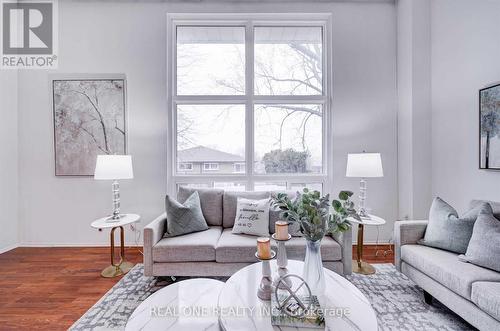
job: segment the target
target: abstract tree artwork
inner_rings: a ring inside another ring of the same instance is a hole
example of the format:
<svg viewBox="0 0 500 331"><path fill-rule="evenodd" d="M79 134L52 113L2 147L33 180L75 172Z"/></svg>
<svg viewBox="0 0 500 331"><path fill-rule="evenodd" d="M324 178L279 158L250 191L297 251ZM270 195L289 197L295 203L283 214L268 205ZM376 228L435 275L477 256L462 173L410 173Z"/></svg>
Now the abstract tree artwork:
<svg viewBox="0 0 500 331"><path fill-rule="evenodd" d="M500 84L486 88L482 89L481 88L479 97L480 101L480 169L491 169L500 170Z"/></svg>
<svg viewBox="0 0 500 331"><path fill-rule="evenodd" d="M113 79L64 79L52 81L53 97L54 127L55 153L55 176L92 176L94 172L96 156L102 154L126 154L126 127L125 104L125 78Z"/></svg>

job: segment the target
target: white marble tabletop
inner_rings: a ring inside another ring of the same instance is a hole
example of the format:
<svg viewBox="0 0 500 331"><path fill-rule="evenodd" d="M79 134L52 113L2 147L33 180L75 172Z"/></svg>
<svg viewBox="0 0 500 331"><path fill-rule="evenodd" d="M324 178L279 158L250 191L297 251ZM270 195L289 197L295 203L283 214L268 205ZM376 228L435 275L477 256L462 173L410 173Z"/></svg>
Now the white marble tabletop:
<svg viewBox="0 0 500 331"><path fill-rule="evenodd" d="M121 218L117 220L113 220L109 218L111 217L109 216L98 219L91 223L91 227L98 229L101 229L117 227L126 225L137 222L141 219L140 215L134 214L122 214Z"/></svg>
<svg viewBox="0 0 500 331"><path fill-rule="evenodd" d="M353 223L356 223L366 225L373 225L377 226L386 224L386 220L378 216L369 214L370 218L369 219L365 218L362 218L361 221L358 220L352 217L349 217L347 220Z"/></svg>
<svg viewBox="0 0 500 331"><path fill-rule="evenodd" d="M157 331L171 330L176 331L190 331L199 330L216 331L220 330L218 321L217 300L219 294L225 283L216 280L200 278L181 281L170 285L156 292L150 296L138 306L128 320L126 327L126 331L146 330Z"/></svg>
<svg viewBox="0 0 500 331"><path fill-rule="evenodd" d="M278 327L272 327L270 315L258 313L269 310L270 302L260 300L257 296L257 289L260 282L261 272L261 263L255 263L240 270L231 276L224 286L219 296L219 308L221 312L228 311L238 312L237 316L222 314L219 320L222 329L228 331L242 331L299 330L298 328ZM333 315L325 314L325 330L338 331L349 331L353 330L368 331L376 331L378 327L375 313L368 300L355 286L346 279L330 270L324 268L326 281L326 294L318 298L322 309L328 308L330 312L337 311ZM288 260L289 273L293 274L302 275L304 263L300 261ZM274 275L277 271L276 263L274 259L270 264Z"/></svg>

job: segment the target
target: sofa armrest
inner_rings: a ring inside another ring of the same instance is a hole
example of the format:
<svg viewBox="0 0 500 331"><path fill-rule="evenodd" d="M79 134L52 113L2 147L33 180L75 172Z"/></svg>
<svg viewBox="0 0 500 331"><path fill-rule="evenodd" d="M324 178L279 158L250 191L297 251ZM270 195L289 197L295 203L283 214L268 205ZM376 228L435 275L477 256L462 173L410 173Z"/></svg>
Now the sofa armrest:
<svg viewBox="0 0 500 331"><path fill-rule="evenodd" d="M343 268L343 272L344 276L352 274L352 226L345 232L332 234L332 238L338 243L340 244L341 248Z"/></svg>
<svg viewBox="0 0 500 331"><path fill-rule="evenodd" d="M395 265L397 270L401 271L401 246L409 244L416 244L418 240L424 237L425 232L428 222L427 220L415 220L411 221L396 221L394 227L394 241L395 261Z"/></svg>
<svg viewBox="0 0 500 331"><path fill-rule="evenodd" d="M153 276L153 261L152 250L155 245L160 241L164 234L164 230L166 218L166 213L164 213L158 217L144 228L144 245L143 249L144 253L144 276Z"/></svg>

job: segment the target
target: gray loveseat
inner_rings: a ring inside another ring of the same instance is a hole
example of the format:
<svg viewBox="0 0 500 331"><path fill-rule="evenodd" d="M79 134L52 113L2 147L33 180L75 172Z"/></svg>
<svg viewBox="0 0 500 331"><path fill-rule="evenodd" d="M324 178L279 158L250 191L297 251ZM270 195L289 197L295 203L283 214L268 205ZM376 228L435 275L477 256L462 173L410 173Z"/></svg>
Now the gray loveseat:
<svg viewBox="0 0 500 331"><path fill-rule="evenodd" d="M242 234L235 234L231 232L236 214L237 197L243 197L253 199L262 199L270 196L272 192L231 192L214 189L195 189L180 187L178 194L178 200L182 202L196 190L199 193L202 211L209 226L208 230L170 238L163 238L166 218L165 212L144 228L144 275L149 276L229 276L238 270L257 261L254 255L256 250L256 237ZM352 263L352 234L350 230L345 233L333 236L325 236L322 242L321 251L324 267L343 275L351 273ZM305 254L305 239L301 237L293 237L287 244L288 259L304 260ZM279 211L270 211L270 233L274 233L274 222L278 220Z"/></svg>
<svg viewBox="0 0 500 331"><path fill-rule="evenodd" d="M440 301L472 325L480 330L500 330L500 273L468 263L458 261L458 254L417 244L417 240L423 238L428 221L400 221L395 223L395 260L396 268L407 276L424 290L425 301L430 304L433 297ZM490 202L496 216L500 213L500 203ZM471 201L471 207L478 203L478 201Z"/></svg>

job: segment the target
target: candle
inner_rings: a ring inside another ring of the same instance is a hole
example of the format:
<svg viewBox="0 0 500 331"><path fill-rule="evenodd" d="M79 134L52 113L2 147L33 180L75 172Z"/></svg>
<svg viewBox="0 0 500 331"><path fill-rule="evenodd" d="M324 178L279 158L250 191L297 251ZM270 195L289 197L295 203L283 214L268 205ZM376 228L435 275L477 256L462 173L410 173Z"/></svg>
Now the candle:
<svg viewBox="0 0 500 331"><path fill-rule="evenodd" d="M288 240L288 223L285 221L279 221L275 222L275 227L276 239L279 240Z"/></svg>
<svg viewBox="0 0 500 331"><path fill-rule="evenodd" d="M262 237L257 239L257 253L260 259L269 259L271 258L270 239L268 238Z"/></svg>

